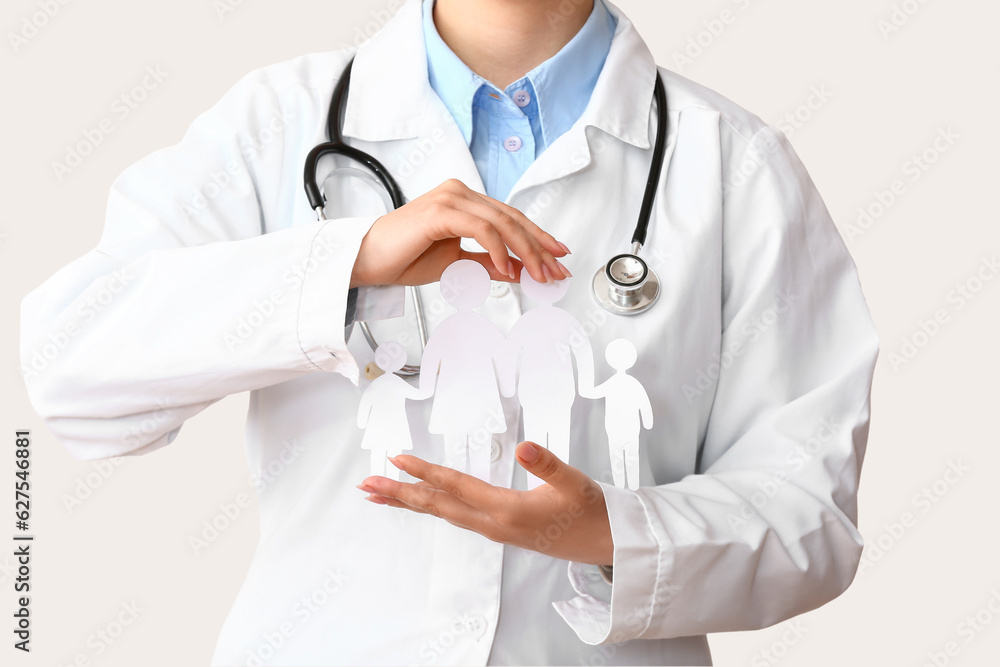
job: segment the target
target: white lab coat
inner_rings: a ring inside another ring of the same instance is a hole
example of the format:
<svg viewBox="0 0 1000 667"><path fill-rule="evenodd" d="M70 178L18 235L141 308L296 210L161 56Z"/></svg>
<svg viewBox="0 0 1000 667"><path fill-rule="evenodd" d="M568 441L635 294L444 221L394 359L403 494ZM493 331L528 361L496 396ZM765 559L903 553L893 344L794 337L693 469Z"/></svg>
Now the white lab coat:
<svg viewBox="0 0 1000 667"><path fill-rule="evenodd" d="M22 361L31 402L58 439L79 460L148 453L172 443L184 421L228 394L252 391L246 429L248 466L267 483L259 492L261 538L251 568L219 636L214 664L708 664L706 633L760 628L823 605L851 584L861 551L855 500L868 431L870 386L878 343L852 260L808 174L782 133L714 92L664 69L670 121L666 160L643 253L662 281L662 296L651 310L633 318L605 314L592 297L590 279L610 256L628 249L652 152L654 59L630 22L612 6L619 23L607 62L583 116L530 166L506 200L574 250L565 263L577 276L561 306L582 322L593 342L598 383L611 375L603 356L607 342L623 336L637 344L639 361L630 372L646 387L656 426L641 435L641 487L637 492L612 486L601 401L575 400L570 463L602 482L614 538L613 585L591 567L497 544L428 516L367 504L354 486L368 475L369 461L355 419L365 381L358 372L374 356L358 331L346 343L343 322L353 259L377 212L317 222L302 191L302 166L308 150L324 140L331 91L353 50L314 54L253 71L194 122L180 144L154 153L126 170L112 187L101 243L29 294L22 303ZM462 135L427 82L418 0L412 0L357 54L344 127L351 143L379 157L411 200L451 177L485 191ZM494 484L524 488L524 471L512 459L520 428L517 398L505 399L507 432L491 435ZM506 333L525 307L518 288L498 284L481 310ZM409 402L415 455L441 462L443 444L425 428L431 401ZM363 289L358 315L377 319L399 314L403 288ZM432 328L448 313L434 285L422 287ZM409 315L374 323L386 338L405 328Z"/></svg>

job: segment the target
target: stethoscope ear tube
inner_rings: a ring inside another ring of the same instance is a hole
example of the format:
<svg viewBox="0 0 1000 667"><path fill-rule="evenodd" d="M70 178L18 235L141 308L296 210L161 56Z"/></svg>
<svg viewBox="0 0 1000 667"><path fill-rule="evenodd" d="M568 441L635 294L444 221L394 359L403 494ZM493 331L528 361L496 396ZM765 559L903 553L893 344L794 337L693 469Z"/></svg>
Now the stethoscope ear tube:
<svg viewBox="0 0 1000 667"><path fill-rule="evenodd" d="M394 208L400 208L405 202L401 189L386 168L375 158L369 154L344 143L341 126L344 107L347 99L353 61L353 57L339 79L332 99L327 122L327 131L331 141L316 146L307 155L304 171L304 186L310 207L320 215L319 211L324 207L323 197L316 179L316 172L319 160L327 154L342 155L366 166L379 180L387 191Z"/></svg>
<svg viewBox="0 0 1000 667"><path fill-rule="evenodd" d="M654 89L654 93L657 109L657 129L654 141L653 155L642 201L638 220L632 239L633 244L638 243L640 247L645 244L652 208L664 161L665 145L668 123L667 103L665 89L660 75L657 71Z"/></svg>

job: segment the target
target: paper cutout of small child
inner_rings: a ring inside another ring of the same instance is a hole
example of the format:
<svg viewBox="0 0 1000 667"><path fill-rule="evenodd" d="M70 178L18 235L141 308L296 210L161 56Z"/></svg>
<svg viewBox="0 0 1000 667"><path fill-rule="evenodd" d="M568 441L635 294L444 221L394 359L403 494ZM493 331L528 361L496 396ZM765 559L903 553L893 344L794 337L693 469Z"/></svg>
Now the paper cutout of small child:
<svg viewBox="0 0 1000 667"><path fill-rule="evenodd" d="M379 368L384 369L385 373L374 379L364 392L360 402L357 421L358 427L365 430L361 445L363 449L371 450L371 475L383 476L399 481L399 470L391 464L387 465L387 456L394 456L414 447L405 407L407 399L418 400L427 399L427 395L395 374L406 362L406 353L403 347L395 342L387 342L379 345L375 353L375 360Z"/></svg>
<svg viewBox="0 0 1000 667"><path fill-rule="evenodd" d="M626 372L638 360L635 346L627 339L615 339L606 348L606 361L617 371L611 378L583 394L588 398L605 398L605 426L608 437L612 472L615 485L620 488L625 488L627 475L628 488L635 491L639 486L639 460L638 447L641 428L651 429L653 425L653 414L647 393L640 382Z"/></svg>

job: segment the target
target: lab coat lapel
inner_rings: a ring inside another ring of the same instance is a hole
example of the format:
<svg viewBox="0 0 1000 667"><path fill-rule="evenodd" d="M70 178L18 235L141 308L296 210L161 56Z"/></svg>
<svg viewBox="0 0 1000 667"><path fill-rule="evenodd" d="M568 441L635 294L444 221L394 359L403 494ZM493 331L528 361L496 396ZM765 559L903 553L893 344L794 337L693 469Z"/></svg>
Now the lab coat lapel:
<svg viewBox="0 0 1000 667"><path fill-rule="evenodd" d="M359 49L354 62L350 91L344 115L344 133L346 138L375 143L364 146L382 161L398 182L408 200L412 200L451 178L459 179L471 189L485 194L485 188L461 131L443 103L430 86L422 26L421 0L409 0L383 29Z"/></svg>
<svg viewBox="0 0 1000 667"><path fill-rule="evenodd" d="M520 192L573 174L589 166L592 160L592 154L599 154L609 147L606 142L617 140L645 150L650 148L655 127L652 108L653 90L657 69L652 55L632 24L622 12L610 2L606 2L609 11L617 20L616 30L608 56L587 106L579 119L568 131L553 142L532 164L515 185L508 199L511 203ZM664 170L668 164L676 122L671 122L667 138L667 154L664 161ZM600 132L587 131L589 127L597 128ZM650 110L645 115L641 110Z"/></svg>

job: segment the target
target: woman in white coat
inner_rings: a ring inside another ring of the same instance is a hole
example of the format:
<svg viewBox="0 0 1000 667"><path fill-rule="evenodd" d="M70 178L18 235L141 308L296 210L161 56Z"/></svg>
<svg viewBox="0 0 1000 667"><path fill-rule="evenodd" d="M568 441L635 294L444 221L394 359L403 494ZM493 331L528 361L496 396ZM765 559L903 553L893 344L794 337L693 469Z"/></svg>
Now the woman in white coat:
<svg viewBox="0 0 1000 667"><path fill-rule="evenodd" d="M500 202L488 196L462 127L429 84L420 0L410 0L383 30L357 51L343 129L349 143L375 155L396 176L409 203L389 215L344 203L346 214L317 223L303 193L302 166L309 149L326 140L325 121L333 88L354 50L309 55L252 72L194 122L182 142L139 161L114 182L100 244L28 294L22 305L22 365L31 401L51 430L76 459L149 454L173 442L185 421L228 394L252 391L246 433L251 471L264 470L290 439L302 452L260 495L261 539L250 570L219 637L214 664L710 664L706 633L760 628L815 608L842 593L854 577L863 542L856 528L858 481L868 433L870 385L878 344L853 263L805 169L782 133L716 93L663 69L669 108L667 152L643 253L664 286L656 306L635 318L609 315L592 299L588 277L613 254L627 250L652 154L654 60L632 24L612 4L439 0L433 14L449 46L475 70L506 85L565 47L590 14L605 4L614 19L613 40L588 101L575 121L527 167ZM509 281L523 265L538 282L562 276L562 264L579 276L560 305L583 323L597 351L619 337L635 342L640 362L630 371L648 391L657 426L641 436L641 487L633 491L612 485L598 402L578 400L573 407L572 468L528 443L520 443L517 398L504 402L507 430L492 437L491 485L442 467L442 442L415 429L413 454L396 457L406 482L371 476L355 420L362 390L359 369L374 357L362 336L348 336L350 289L358 287L354 316L403 330L401 284L418 284L433 304L442 269L460 256L482 262L497 283L482 311L505 332L526 307ZM529 493L522 468L548 483Z"/></svg>

